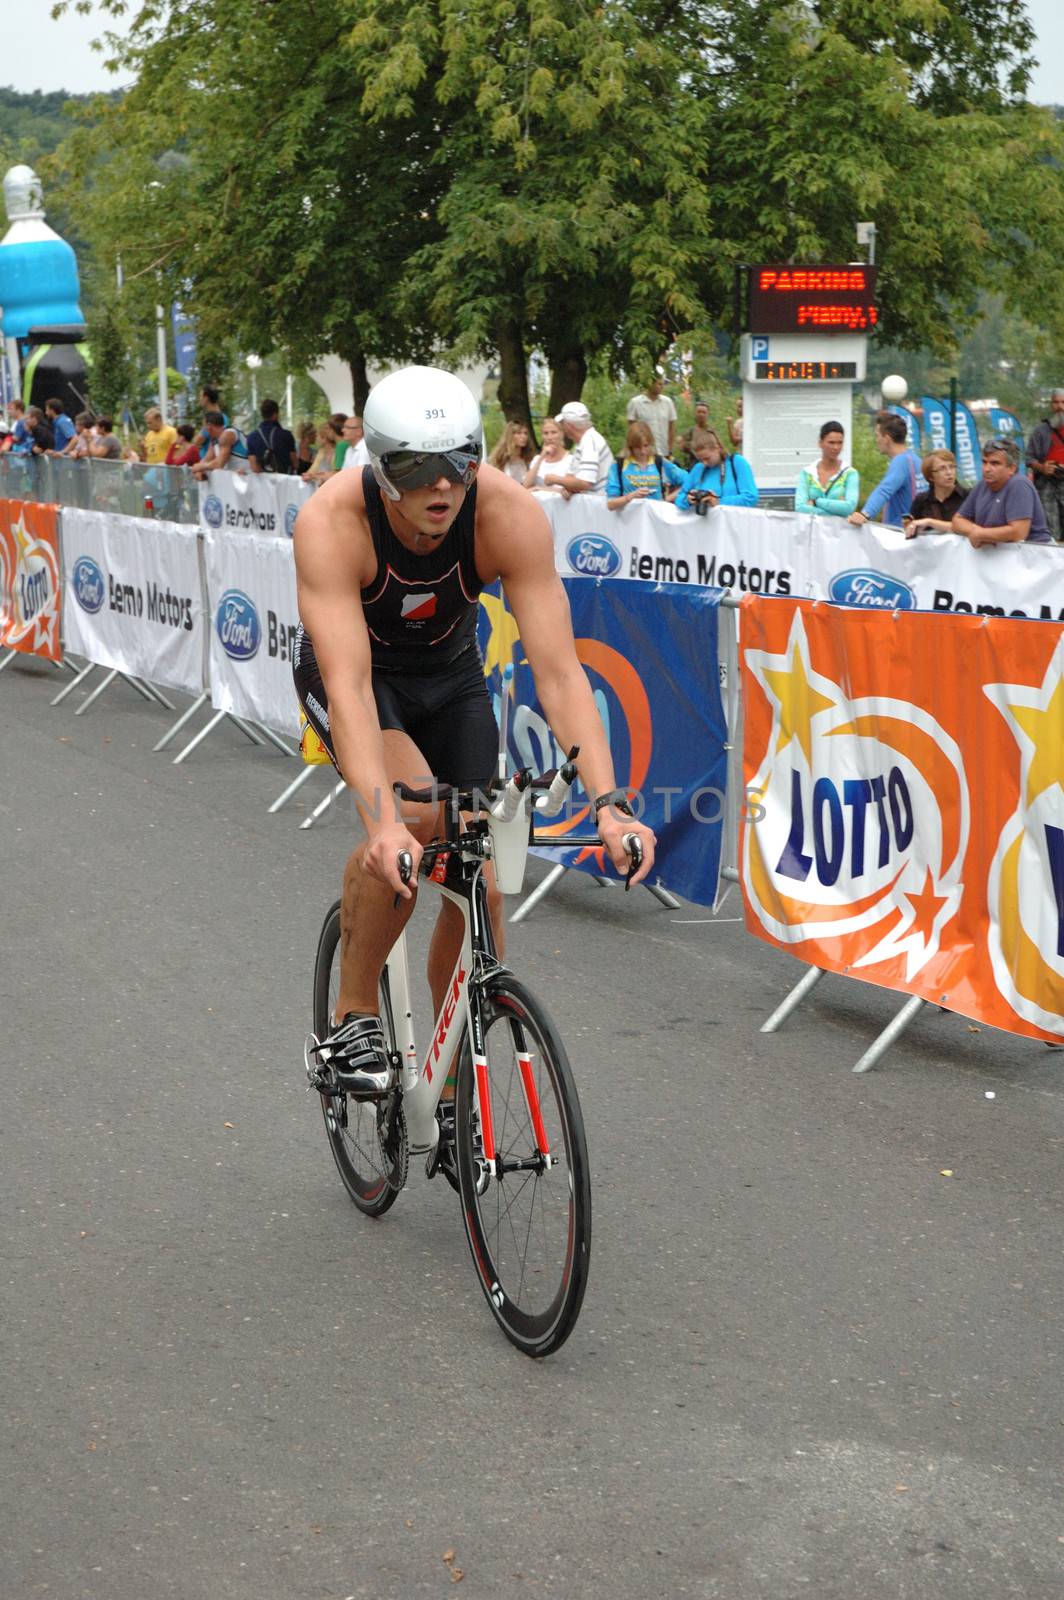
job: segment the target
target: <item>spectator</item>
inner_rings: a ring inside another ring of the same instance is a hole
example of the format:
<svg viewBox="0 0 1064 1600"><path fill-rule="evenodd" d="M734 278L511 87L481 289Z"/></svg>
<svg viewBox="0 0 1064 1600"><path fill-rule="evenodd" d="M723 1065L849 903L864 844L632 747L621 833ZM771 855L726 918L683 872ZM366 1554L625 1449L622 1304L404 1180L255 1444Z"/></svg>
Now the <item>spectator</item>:
<svg viewBox="0 0 1064 1600"><path fill-rule="evenodd" d="M544 475L544 487L561 487L570 494L590 492L604 493L609 471L613 461L612 451L604 438L592 425L591 413L582 401L570 401L565 403L555 419L573 445L569 467L565 473L548 473Z"/></svg>
<svg viewBox="0 0 1064 1600"><path fill-rule="evenodd" d="M227 427L229 419L220 406L220 390L215 386L203 384L199 393L199 403L204 414L208 411L221 411ZM211 447L211 440L204 423L195 436L199 459L204 459Z"/></svg>
<svg viewBox="0 0 1064 1600"><path fill-rule="evenodd" d="M66 413L64 403L58 399L50 399L45 402L45 415L47 425L51 426L55 440L54 450L58 453L62 453L75 436L75 425Z"/></svg>
<svg viewBox="0 0 1064 1600"><path fill-rule="evenodd" d="M362 416L347 417L343 425L343 438L341 442L347 445L342 460L342 469L360 469L370 464L369 450L364 441L364 429Z"/></svg>
<svg viewBox="0 0 1064 1600"><path fill-rule="evenodd" d="M848 517L856 508L859 497L859 475L855 467L843 463L844 429L840 422L832 420L825 423L819 433L820 455L818 460L800 472L795 494L795 511Z"/></svg>
<svg viewBox="0 0 1064 1600"><path fill-rule="evenodd" d="M1027 447L1027 467L1037 489L1051 536L1058 542L1064 541L1064 388L1057 387L1051 395L1049 413L1033 430Z"/></svg>
<svg viewBox="0 0 1064 1600"><path fill-rule="evenodd" d="M302 477L310 470L317 446L317 428L313 422L305 421L300 425L297 446L297 473Z"/></svg>
<svg viewBox="0 0 1064 1600"><path fill-rule="evenodd" d="M55 448L55 433L47 422L40 408L36 406L29 406L25 413L25 426L30 439L30 453L37 455L53 452Z"/></svg>
<svg viewBox="0 0 1064 1600"><path fill-rule="evenodd" d="M719 505L756 506L758 502L756 483L750 466L739 453L727 454L716 431L709 429L695 433L692 441L697 462L686 475L675 502L678 509L705 511Z"/></svg>
<svg viewBox="0 0 1064 1600"><path fill-rule="evenodd" d="M628 402L626 414L628 422L639 420L646 423L651 427L655 452L664 457L672 457L677 414L675 405L671 398L664 394L664 380L655 373L646 384L643 392L632 397Z"/></svg>
<svg viewBox="0 0 1064 1600"><path fill-rule="evenodd" d="M736 400L736 417L728 416L726 422L730 441L735 450L741 449L743 438L743 400L741 396Z"/></svg>
<svg viewBox="0 0 1064 1600"><path fill-rule="evenodd" d="M32 438L25 417L26 409L21 399L12 399L8 407L12 425L12 453L16 455L29 455L32 451Z"/></svg>
<svg viewBox="0 0 1064 1600"><path fill-rule="evenodd" d="M917 458L907 443L907 431L904 419L888 411L879 411L875 418L875 446L890 462L887 471L866 502L863 510L856 510L848 517L849 523L860 526L876 517L885 509L885 522L900 527L905 516L911 512L912 503L917 493L927 487L920 475Z"/></svg>
<svg viewBox="0 0 1064 1600"><path fill-rule="evenodd" d="M523 421L511 420L506 423L504 430L489 458L491 464L518 482L523 484L534 455L529 429Z"/></svg>
<svg viewBox="0 0 1064 1600"><path fill-rule="evenodd" d="M211 471L220 470L244 471L247 465L248 455L247 438L239 428L227 424L223 412L212 410L204 413L204 427L208 435L209 445L206 455L191 467L192 475L198 478L205 478Z"/></svg>
<svg viewBox="0 0 1064 1600"><path fill-rule="evenodd" d="M968 493L952 521L953 531L967 537L974 548L1013 542L1051 543L1044 509L1033 483L1025 476L1017 474L1020 458L1019 446L1014 439L998 437L988 441L983 448L983 481Z"/></svg>
<svg viewBox="0 0 1064 1600"><path fill-rule="evenodd" d="M176 431L177 436L167 453L165 465L170 466L190 466L199 459L199 451L195 442L196 430L192 424L182 423L177 426Z"/></svg>
<svg viewBox="0 0 1064 1600"><path fill-rule="evenodd" d="M333 426L334 419L330 418L327 422L321 424L317 429L317 450L309 469L302 475L304 480L316 484L322 483L332 476L335 470L335 459L339 430L342 426L342 420L337 427Z"/></svg>
<svg viewBox="0 0 1064 1600"><path fill-rule="evenodd" d="M566 448L565 436L561 426L551 417L547 417L542 424L542 447L540 453L533 458L523 480L524 486L529 489L547 489L544 475L548 472L563 478L570 469L571 457ZM567 491L555 484L550 486L550 492L559 492L567 497Z"/></svg>
<svg viewBox="0 0 1064 1600"><path fill-rule="evenodd" d="M102 414L95 423L94 435L90 440L87 453L94 459L120 460L122 455L122 444L113 431L113 418Z"/></svg>
<svg viewBox="0 0 1064 1600"><path fill-rule="evenodd" d="M174 427L165 423L161 410L157 407L151 407L144 414L146 429L142 443L144 461L153 466L165 464L168 453L177 438L177 433Z"/></svg>
<svg viewBox="0 0 1064 1600"><path fill-rule="evenodd" d="M707 431L710 427L710 416L708 403L701 399L695 401L694 412L694 424L683 433L677 442L679 450L687 456L686 466L687 471L695 462L695 456L691 441L694 433Z"/></svg>
<svg viewBox="0 0 1064 1600"><path fill-rule="evenodd" d="M85 411L76 415L74 419L75 432L71 440L60 454L66 458L80 460L88 457L96 418L89 412Z"/></svg>
<svg viewBox="0 0 1064 1600"><path fill-rule="evenodd" d="M932 487L914 498L910 514L902 520L907 539L928 532L951 532L954 517L964 502L965 492L957 488L957 460L951 451L941 448L932 450L921 462L921 472Z"/></svg>
<svg viewBox="0 0 1064 1600"><path fill-rule="evenodd" d="M684 481L685 473L655 449L655 439L649 423L634 420L629 425L626 437L626 454L614 461L609 473L606 490L608 507L618 512L636 500L656 500L671 499Z"/></svg>
<svg viewBox="0 0 1064 1600"><path fill-rule="evenodd" d="M296 441L291 432L281 426L279 419L279 404L273 399L263 399L260 408L261 422L248 437L248 461L252 473L272 473L289 475L295 472L297 459Z"/></svg>

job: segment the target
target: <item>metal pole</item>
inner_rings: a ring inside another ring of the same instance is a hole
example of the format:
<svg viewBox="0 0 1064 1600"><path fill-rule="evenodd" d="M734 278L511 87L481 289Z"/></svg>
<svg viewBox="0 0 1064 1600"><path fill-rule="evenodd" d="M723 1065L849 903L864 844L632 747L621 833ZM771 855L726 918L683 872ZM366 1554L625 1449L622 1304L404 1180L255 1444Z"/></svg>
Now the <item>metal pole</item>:
<svg viewBox="0 0 1064 1600"><path fill-rule="evenodd" d="M205 690L199 696L163 736L153 748L156 753L165 748L209 700L209 695Z"/></svg>
<svg viewBox="0 0 1064 1600"><path fill-rule="evenodd" d="M118 669L111 669L75 712L75 717L83 714L119 675Z"/></svg>
<svg viewBox="0 0 1064 1600"><path fill-rule="evenodd" d="M857 1074L863 1074L876 1065L889 1047L908 1026L925 1003L920 996L912 996L853 1067L852 1071Z"/></svg>
<svg viewBox="0 0 1064 1600"><path fill-rule="evenodd" d="M192 752L211 732L217 725L225 719L227 715L225 711L217 710L200 731L191 741L174 759L173 764L181 764Z"/></svg>
<svg viewBox="0 0 1064 1600"><path fill-rule="evenodd" d="M670 909L680 909L683 903L662 886L648 883L643 885L660 903Z"/></svg>
<svg viewBox="0 0 1064 1600"><path fill-rule="evenodd" d="M958 396L958 381L955 375L950 380L949 400L950 436L949 449L956 455L956 416Z"/></svg>
<svg viewBox="0 0 1064 1600"><path fill-rule="evenodd" d="M771 1033L775 1032L825 974L823 970L811 965L797 984L760 1028L761 1033Z"/></svg>
<svg viewBox="0 0 1064 1600"><path fill-rule="evenodd" d="M97 670L97 663L87 663L58 694L50 703L53 707L61 703L68 695Z"/></svg>
<svg viewBox="0 0 1064 1600"><path fill-rule="evenodd" d="M290 744L267 726L256 722L249 724L262 736L285 756L294 757L298 754L298 749Z"/></svg>
<svg viewBox="0 0 1064 1600"><path fill-rule="evenodd" d="M268 814L277 813L314 774L315 765L307 765L295 780L285 788L275 801L268 808Z"/></svg>
<svg viewBox="0 0 1064 1600"><path fill-rule="evenodd" d="M164 425L168 420L168 384L166 338L163 306L156 304L156 336L158 379L159 405L163 415Z"/></svg>
<svg viewBox="0 0 1064 1600"><path fill-rule="evenodd" d="M510 917L509 921L512 925L521 922L529 913L546 895L567 869L563 863L556 863L545 877L526 898Z"/></svg>
<svg viewBox="0 0 1064 1600"><path fill-rule="evenodd" d="M312 827L314 823L328 808L333 802L346 788L345 782L341 779L303 822L299 825L301 830L306 830Z"/></svg>
<svg viewBox="0 0 1064 1600"><path fill-rule="evenodd" d="M292 374L286 376L285 400L286 420L286 427L291 431L293 423L293 383Z"/></svg>
<svg viewBox="0 0 1064 1600"><path fill-rule="evenodd" d="M18 653L17 651L11 650L0 663L0 673L9 666Z"/></svg>

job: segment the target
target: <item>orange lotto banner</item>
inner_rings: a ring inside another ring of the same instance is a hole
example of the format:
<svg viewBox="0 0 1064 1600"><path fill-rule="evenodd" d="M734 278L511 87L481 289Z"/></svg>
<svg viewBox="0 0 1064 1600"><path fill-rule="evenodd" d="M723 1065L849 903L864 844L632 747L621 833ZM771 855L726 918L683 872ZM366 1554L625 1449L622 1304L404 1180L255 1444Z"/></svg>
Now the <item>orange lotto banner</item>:
<svg viewBox="0 0 1064 1600"><path fill-rule="evenodd" d="M823 603L752 597L741 606L741 646L745 778L750 798L741 839L741 874L748 930L808 963L914 995L1007 1031L1056 1040L1064 1038L1064 627L1056 623L989 617L848 609Z"/></svg>
<svg viewBox="0 0 1064 1600"><path fill-rule="evenodd" d="M31 653L57 662L62 659L60 640L60 566L58 546L58 512L56 506L0 498L0 647Z"/></svg>

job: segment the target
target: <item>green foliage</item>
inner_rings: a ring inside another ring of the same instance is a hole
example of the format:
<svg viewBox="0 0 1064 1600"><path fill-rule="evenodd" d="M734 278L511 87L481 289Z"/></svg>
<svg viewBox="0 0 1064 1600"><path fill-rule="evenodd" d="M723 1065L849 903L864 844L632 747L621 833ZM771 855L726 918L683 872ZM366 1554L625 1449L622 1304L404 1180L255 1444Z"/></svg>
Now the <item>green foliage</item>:
<svg viewBox="0 0 1064 1600"><path fill-rule="evenodd" d="M110 414L117 419L130 398L133 385L133 372L129 354L129 332L123 321L117 301L104 299L98 304L88 323L86 336L89 352L89 407L98 414Z"/></svg>

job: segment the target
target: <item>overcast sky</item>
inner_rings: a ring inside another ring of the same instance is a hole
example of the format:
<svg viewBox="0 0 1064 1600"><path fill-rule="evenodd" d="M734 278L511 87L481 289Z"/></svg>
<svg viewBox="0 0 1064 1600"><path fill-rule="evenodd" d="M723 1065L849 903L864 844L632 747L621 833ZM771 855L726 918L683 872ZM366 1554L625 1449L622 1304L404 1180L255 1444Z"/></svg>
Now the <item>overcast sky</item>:
<svg viewBox="0 0 1064 1600"><path fill-rule="evenodd" d="M73 94L120 87L121 79L104 72L101 56L89 49L90 41L101 33L101 19L69 13L56 23L49 18L45 0L28 0L16 7L15 0L9 0L0 29L0 81L22 92L65 90ZM1039 103L1064 104L1064 0L1026 0L1038 37L1040 62L1033 79L1029 97ZM107 25L114 29L120 26L111 18Z"/></svg>

